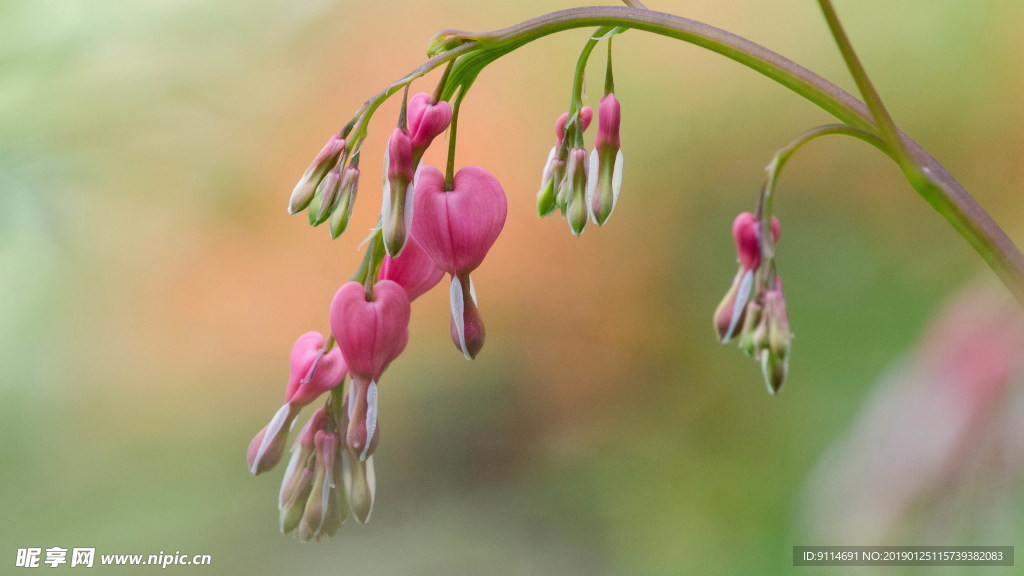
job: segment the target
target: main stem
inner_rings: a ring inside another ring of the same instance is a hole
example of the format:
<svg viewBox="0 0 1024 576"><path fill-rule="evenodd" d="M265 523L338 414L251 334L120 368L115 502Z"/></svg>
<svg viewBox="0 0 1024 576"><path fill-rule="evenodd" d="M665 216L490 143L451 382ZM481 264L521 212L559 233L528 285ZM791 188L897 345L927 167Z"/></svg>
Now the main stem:
<svg viewBox="0 0 1024 576"><path fill-rule="evenodd" d="M654 33L691 43L734 60L768 77L817 105L844 123L874 133L880 130L869 107L834 84L804 67L760 45L721 29L676 15L629 7L583 7L549 13L505 29L489 32L460 34L475 40L438 55L367 102L363 109L375 109L382 100L399 89L401 85L463 55L486 53L503 54L553 33L583 27L620 26ZM902 131L896 133L910 161L901 166L909 182L976 250L997 274L1020 303L1024 306L1024 256L1006 234L944 167ZM367 118L357 126L357 131L365 130Z"/></svg>

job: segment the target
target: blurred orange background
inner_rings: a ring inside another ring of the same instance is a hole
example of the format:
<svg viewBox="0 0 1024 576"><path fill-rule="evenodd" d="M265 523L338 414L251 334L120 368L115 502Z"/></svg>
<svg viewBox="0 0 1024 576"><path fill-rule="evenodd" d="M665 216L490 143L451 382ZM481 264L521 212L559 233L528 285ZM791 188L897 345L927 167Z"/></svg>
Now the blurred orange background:
<svg viewBox="0 0 1024 576"><path fill-rule="evenodd" d="M977 276L993 277L969 247L917 196L885 158L856 141L827 140L808 147L788 165L775 208L784 228L777 255L795 338L789 382L779 398L766 395L757 364L715 341L710 317L735 272L730 226L735 213L754 208L764 166L777 148L808 127L831 121L824 112L757 74L690 45L633 31L616 39L616 88L623 107L624 189L608 225L574 238L558 215L538 221L533 202L556 117L568 104L573 69L587 31L568 32L533 43L484 70L461 110L458 163L486 166L503 183L510 202L506 228L475 278L489 341L477 361L467 364L449 342L447 298L439 289L415 303L411 344L381 382L382 441L377 458L377 507L370 525L346 524L331 541L305 546L275 531L279 470L254 479L245 470L244 448L282 402L290 346L300 332L326 329L329 298L360 262L360 244L379 210L379 151L398 110L397 97L378 112L366 142L360 195L348 234L336 241L284 211L290 189L321 145L370 96L423 61L426 42L439 29L493 30L572 3L378 2L38 2L9 0L0 7L0 422L0 539L4 564L22 547L96 547L98 553L209 553L214 565L174 571L223 574L773 574L791 571L791 546L819 543L801 527L802 483L828 446L851 424L875 381L914 341L939 303ZM859 52L899 124L951 170L1018 242L1024 241L1022 52L1019 48L1024 4L864 0L836 6ZM666 0L648 6L708 22L767 45L852 91L852 83L813 2ZM596 107L604 68L593 58L586 101ZM436 144L424 161L442 165L443 147ZM1016 524L996 543L1014 543L1022 536ZM436 72L412 87L429 92Z"/></svg>

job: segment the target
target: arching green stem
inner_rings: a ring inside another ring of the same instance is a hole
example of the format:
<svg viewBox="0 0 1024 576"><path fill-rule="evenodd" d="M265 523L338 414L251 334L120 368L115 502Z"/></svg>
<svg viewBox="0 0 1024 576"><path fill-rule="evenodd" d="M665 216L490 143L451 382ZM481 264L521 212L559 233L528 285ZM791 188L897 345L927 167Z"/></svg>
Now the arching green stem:
<svg viewBox="0 0 1024 576"><path fill-rule="evenodd" d="M782 170L793 155L806 144L818 138L833 135L838 135L854 137L870 144L895 160L895 154L887 142L876 134L863 129L843 124L828 124L805 131L775 153L772 159L765 168L765 178L759 198L756 214L759 224L759 235L761 247L761 260L766 264L759 268L757 282L762 291L767 290L774 276L774 236L771 232L771 222L775 192Z"/></svg>
<svg viewBox="0 0 1024 576"><path fill-rule="evenodd" d="M700 22L669 14L631 7L583 7L549 13L501 30L479 33L464 32L446 33L447 38L456 38L462 43L436 56L367 102L355 130L354 141L361 143L369 117L380 103L406 83L453 59L465 56L482 66L523 45L548 35L569 29L614 26L646 31L688 42L732 59L768 77L822 108L845 124L873 133L879 133L869 107L831 82L771 50L736 35ZM1007 235L949 173L946 169L904 133L898 131L898 138L907 152L908 163L902 167L909 182L978 252L999 276L1019 301L1024 305L1024 257ZM461 61L451 72L454 77Z"/></svg>

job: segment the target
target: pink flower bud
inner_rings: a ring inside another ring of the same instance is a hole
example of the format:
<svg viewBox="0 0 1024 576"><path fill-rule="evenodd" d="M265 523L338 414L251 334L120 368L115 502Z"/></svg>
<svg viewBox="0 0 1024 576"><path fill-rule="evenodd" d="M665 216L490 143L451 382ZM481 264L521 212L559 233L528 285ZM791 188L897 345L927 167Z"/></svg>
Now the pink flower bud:
<svg viewBox="0 0 1024 576"><path fill-rule="evenodd" d="M417 93L410 99L407 110L408 128L414 157L422 156L423 152L428 148L434 138L444 132L450 124L452 119L452 109L449 103L445 101L431 103L432 97L425 93Z"/></svg>
<svg viewBox="0 0 1024 576"><path fill-rule="evenodd" d="M611 214L617 202L621 186L623 158L619 143L620 105L614 94L610 93L602 98L599 109L599 124L595 147L591 154L588 179L587 202L591 217L596 224L603 225Z"/></svg>
<svg viewBox="0 0 1024 576"><path fill-rule="evenodd" d="M338 385L345 377L347 370L341 351L336 348L323 352L324 338L319 332L308 332L299 337L293 346L291 357L291 370L286 391L286 401L298 408L310 404L323 394Z"/></svg>
<svg viewBox="0 0 1024 576"><path fill-rule="evenodd" d="M411 186L414 177L413 154L412 145L408 135L396 128L389 139L387 151L384 157L384 178L381 223L386 254L394 257L400 254L406 242L411 225L413 213L413 190Z"/></svg>
<svg viewBox="0 0 1024 576"><path fill-rule="evenodd" d="M564 112L558 118L555 125L555 133L557 141L556 147L561 147L566 134L566 129L569 119L569 112ZM587 106L583 106L579 112L579 130L584 133L591 123L593 116L593 111L591 107Z"/></svg>
<svg viewBox="0 0 1024 576"><path fill-rule="evenodd" d="M250 472L255 475L265 472L273 468L280 460L283 454L289 430L300 409L287 402L277 412L270 422L253 438L248 447L247 454L247 461Z"/></svg>
<svg viewBox="0 0 1024 576"><path fill-rule="evenodd" d="M755 270L760 266L761 256L761 249L758 217L746 211L737 216L733 224L733 235L737 248L738 258L743 270ZM774 240L777 242L780 235L780 226L777 218L772 217L772 228Z"/></svg>
<svg viewBox="0 0 1024 576"><path fill-rule="evenodd" d="M566 128L569 118L568 112L561 114L555 124L556 145L551 149L542 174L542 180L540 189L537 195L538 209L538 216L543 217L549 214L557 207L561 209L564 215L566 203L565 197L559 197L560 188L565 177L568 150L562 146L566 135ZM594 111L589 107L583 107L579 113L580 130L585 131L591 122Z"/></svg>
<svg viewBox="0 0 1024 576"><path fill-rule="evenodd" d="M337 163L339 158L345 150L346 144L345 140L336 135L330 138L300 179L293 191L289 201L288 212L293 215L307 207L310 203L319 184Z"/></svg>
<svg viewBox="0 0 1024 576"><path fill-rule="evenodd" d="M394 258L386 255L380 268L379 279L393 281L399 284L406 292L411 302L437 285L444 275L444 271L437 267L433 260L423 249L413 234L407 243L400 257Z"/></svg>
<svg viewBox="0 0 1024 576"><path fill-rule="evenodd" d="M494 177L482 168L468 166L459 170L454 177L453 191L444 190L444 178L439 171L431 167L423 167L417 180L417 217L413 224L415 234L421 245L439 267L453 277L450 292L452 338L455 344L468 360L474 358L482 347L485 333L483 323L476 305L476 298L469 274L478 267L502 229L507 212L507 203L503 189Z"/></svg>
<svg viewBox="0 0 1024 576"><path fill-rule="evenodd" d="M338 345L352 375L370 381L376 381L388 366L404 349L407 343L410 314L409 299L404 289L394 281L382 280L374 285L372 297L368 299L364 286L358 282L347 282L336 292L330 307L330 325Z"/></svg>

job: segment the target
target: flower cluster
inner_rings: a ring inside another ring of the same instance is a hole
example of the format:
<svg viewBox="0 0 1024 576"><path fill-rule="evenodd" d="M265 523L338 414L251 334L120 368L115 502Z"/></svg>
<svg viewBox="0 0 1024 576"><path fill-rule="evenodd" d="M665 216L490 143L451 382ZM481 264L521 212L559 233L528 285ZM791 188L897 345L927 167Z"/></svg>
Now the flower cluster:
<svg viewBox="0 0 1024 576"><path fill-rule="evenodd" d="M593 110L585 105L572 113L563 113L555 123L556 144L549 153L542 176L541 187L537 195L538 214L543 217L558 209L567 220L573 235L580 236L589 219L599 226L607 221L617 202L622 179L623 154L620 149L619 130L621 115L621 106L613 91L602 96L598 109L598 130L594 148L589 154L582 144L582 136L592 122Z"/></svg>
<svg viewBox="0 0 1024 576"><path fill-rule="evenodd" d="M479 267L504 226L507 209L505 193L495 177L481 167L467 166L447 177L434 167L418 165L430 143L453 123L452 105L420 92L404 104L397 128L393 131L384 154L383 202L379 226L373 231L360 271L333 296L328 315L331 332L328 338L314 331L303 335L294 343L285 403L252 441L247 454L250 473L259 474L273 468L282 458L290 431L302 408L327 395L323 406L314 411L294 442L279 496L280 528L285 533L296 531L300 540L317 540L335 533L350 513L361 523L371 516L375 492L374 454L380 438L378 386L389 365L403 352L408 342L411 302L437 285L446 273L451 275L451 337L458 350L469 360L479 353L486 337L471 273ZM351 214L359 175L360 116L330 140L297 184L288 206L291 214L307 209L313 226L330 220L332 237L344 231Z"/></svg>
<svg viewBox="0 0 1024 576"><path fill-rule="evenodd" d="M781 279L775 273L773 257L764 258L766 253L772 254L781 231L777 218L770 218L770 241L767 237L766 220L744 211L733 222L733 235L737 248L739 268L730 288L714 314L714 324L719 340L725 344L736 338L740 349L760 362L766 385L770 393L775 394L780 390L787 375L791 339Z"/></svg>

